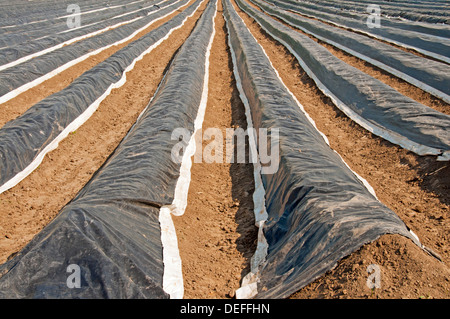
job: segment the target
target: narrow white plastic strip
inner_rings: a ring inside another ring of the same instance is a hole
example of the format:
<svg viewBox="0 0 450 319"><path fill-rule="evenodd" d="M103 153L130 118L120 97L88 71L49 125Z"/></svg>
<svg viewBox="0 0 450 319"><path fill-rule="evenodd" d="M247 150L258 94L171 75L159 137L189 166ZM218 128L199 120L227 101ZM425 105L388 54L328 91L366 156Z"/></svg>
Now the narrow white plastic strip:
<svg viewBox="0 0 450 319"><path fill-rule="evenodd" d="M253 135L253 124L249 102L242 87L242 82L237 67L237 60L236 55L231 44L230 32L228 32L228 41L233 64L233 71L240 98L245 108L245 112L247 123L247 129L249 137L249 144L250 154L254 167L253 173L255 186L255 190L253 196L255 224L258 228L257 247L255 252L251 259L250 272L243 278L240 288L236 290L236 299L246 299L254 297L257 293L258 272L267 255L268 245L263 232L263 228L268 216L265 205L265 191L261 176L261 166L256 145L256 136ZM229 31L228 21L226 21Z"/></svg>
<svg viewBox="0 0 450 319"><path fill-rule="evenodd" d="M4 95L0 97L0 104L4 103L8 101L22 93L38 85L62 72L67 69L81 62L94 55L96 55L105 50L111 47L116 46L128 41L134 37L139 33L158 21L165 18L181 8L175 8L175 9L163 16L151 21L143 27L137 30L127 37L114 43L100 48L96 50L92 51L69 62L42 76L13 90Z"/></svg>
<svg viewBox="0 0 450 319"><path fill-rule="evenodd" d="M167 207L161 207L159 215L159 220L161 231L161 242L163 249L163 263L164 267L163 274L163 290L170 295L170 299L182 299L184 294L184 286L183 282L181 258L179 252L176 232L171 215L171 210Z"/></svg>
<svg viewBox="0 0 450 319"><path fill-rule="evenodd" d="M449 156L449 152L445 152L443 155L441 150L417 143L393 131L389 131L371 123L371 122L365 119L351 109L331 92L317 77L312 71L304 62L292 47L282 39L272 34L266 27L261 24L258 24L277 41L281 43L289 50L291 54L295 56L300 65L304 70L314 81L319 89L327 96L328 96L337 107L352 120L357 123L368 131L394 144L398 145L419 155L440 155L437 160L442 160Z"/></svg>
<svg viewBox="0 0 450 319"><path fill-rule="evenodd" d="M109 88L78 117L71 123L46 147L37 156L34 161L29 164L26 168L0 187L0 194L18 184L36 169L42 162L46 154L57 148L59 144L59 142L66 138L70 133L76 130L89 119L96 110L100 104L110 93L113 89L121 87L126 81L126 73L132 70L137 62L167 39L174 31L180 28L184 25L188 18L192 16L196 11L200 4L199 4L194 12L183 20L183 22L178 26L171 29L166 36L160 39L146 50L129 65L125 70L121 78L118 82L111 84Z"/></svg>
<svg viewBox="0 0 450 319"><path fill-rule="evenodd" d="M210 56L212 44L215 34L215 19L217 12L217 4L212 20L213 30L207 48L205 58L205 72L201 98L196 118L194 122L194 131L184 152L180 169L180 175L177 181L175 189L174 198L172 204L164 206L160 209L161 237L163 248L163 260L164 264L163 285L164 291L169 294L171 299L182 299L184 295L184 288L181 259L179 252L176 233L171 216L171 215L180 216L184 214L187 204L187 199L191 177L192 156L195 154L196 146L195 135L202 128L208 97L209 74Z"/></svg>

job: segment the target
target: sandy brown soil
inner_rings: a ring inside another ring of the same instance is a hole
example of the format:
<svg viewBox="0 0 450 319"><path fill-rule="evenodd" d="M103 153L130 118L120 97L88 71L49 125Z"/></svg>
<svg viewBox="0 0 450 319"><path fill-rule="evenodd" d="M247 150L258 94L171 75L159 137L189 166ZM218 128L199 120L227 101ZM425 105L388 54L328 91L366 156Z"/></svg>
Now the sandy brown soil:
<svg viewBox="0 0 450 319"><path fill-rule="evenodd" d="M165 18L158 21L139 33L130 40L118 45L113 46L101 52L82 61L36 86L28 90L14 98L4 103L0 104L0 127L9 121L14 119L22 114L32 106L43 99L67 87L78 77L99 63L105 60L119 50L170 20L195 1L193 0L186 5L182 7L172 14Z"/></svg>
<svg viewBox="0 0 450 319"><path fill-rule="evenodd" d="M437 263L433 257L424 254L420 248L412 244L410 240L398 235L385 235L373 243L364 246L358 251L339 262L337 267L290 297L294 299L320 299L327 298L350 299L445 299L450 298L450 272L448 266L442 263ZM371 288L367 285L367 281L374 282L370 276L375 273L368 267L373 264L378 265L380 272L380 288Z"/></svg>
<svg viewBox="0 0 450 319"><path fill-rule="evenodd" d="M185 290L184 298L229 298L234 296L234 291L239 288L241 279L249 270L250 259L256 248L257 229L254 225L253 204L252 196L254 189L252 164L227 163L224 155L222 163L194 163L191 171L192 177L188 197L188 204L185 214L180 217L174 217L174 222L177 232L183 271ZM216 21L216 33L211 50L209 93L203 128L203 132L209 127L222 129L223 145L227 144L225 128L246 128L246 121L244 107L239 99L232 72L229 52L227 48L226 35L221 3L219 0ZM203 143L203 148L212 142L207 138ZM202 149L202 145L198 145L197 150Z"/></svg>
<svg viewBox="0 0 450 319"><path fill-rule="evenodd" d="M407 274L409 270L412 280L406 282L403 289L389 295L385 294L381 297L420 297L422 281L421 272L437 275L431 279L430 284L436 287L442 283L443 289L433 290L432 298L449 298L450 285L448 280L450 256L449 245L450 224L448 220L450 211L450 164L443 162L436 162L434 157L420 157L369 133L346 117L317 87L301 68L296 60L283 46L272 39L248 16L238 9L240 14L255 37L265 50L284 82L297 98L316 123L318 129L328 137L331 147L339 153L354 171L363 177L371 184L380 200L400 216L405 222L419 237L424 245L430 248L441 256L443 263L425 253L409 241L394 235L391 241L382 238L376 242L365 246L363 252L358 252L342 262L334 272L318 280L317 285L326 286L325 281L337 286L336 278L339 278L340 291L345 290L348 297L365 297L352 286L351 272L348 281L339 276L355 263L366 261L361 264L367 266L369 261L367 254L375 254L382 250L382 256L389 256L384 262L392 267L392 271ZM320 297L329 298L336 297L335 293L325 290ZM306 298L313 297L307 287L304 293L296 296ZM385 283L385 287L389 286L396 287L397 283ZM395 262L396 251L402 252ZM362 280L367 278L367 273L363 273ZM416 295L408 293L417 289Z"/></svg>
<svg viewBox="0 0 450 319"><path fill-rule="evenodd" d="M165 69L174 54L188 36L206 5L204 1L194 16L188 19L184 27L173 32L170 37L135 65L134 69L127 73L127 82L121 87L112 91L89 120L76 131L62 141L57 149L47 155L42 163L37 169L18 185L0 195L0 262L5 262L7 257L21 249L44 227L55 217L65 204L71 200L90 179L94 173L114 150L126 134L139 115L149 102L162 78Z"/></svg>

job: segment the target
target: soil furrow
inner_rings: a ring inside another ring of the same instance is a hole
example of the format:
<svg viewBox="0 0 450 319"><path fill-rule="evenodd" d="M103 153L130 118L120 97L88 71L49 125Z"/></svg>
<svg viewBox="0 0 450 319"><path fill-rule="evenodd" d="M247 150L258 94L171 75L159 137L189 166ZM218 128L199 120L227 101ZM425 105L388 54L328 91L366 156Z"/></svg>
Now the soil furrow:
<svg viewBox="0 0 450 319"><path fill-rule="evenodd" d="M239 288L241 279L249 270L250 259L256 249L257 229L254 224L253 205L252 195L254 190L253 164L227 163L224 156L225 150L221 155L223 163L194 162L191 171L192 177L188 195L188 204L184 215L174 218L182 264L185 291L184 298L229 298L234 296L234 291ZM203 141L202 145L197 144L197 150L203 150L212 143L226 145L226 128L246 128L246 121L244 107L239 98L232 71L231 59L227 45L225 23L222 14L222 3L218 1L218 13L215 21L216 33L212 46L210 65L209 96L202 131ZM210 127L222 131L222 137L218 136L208 139L204 132Z"/></svg>

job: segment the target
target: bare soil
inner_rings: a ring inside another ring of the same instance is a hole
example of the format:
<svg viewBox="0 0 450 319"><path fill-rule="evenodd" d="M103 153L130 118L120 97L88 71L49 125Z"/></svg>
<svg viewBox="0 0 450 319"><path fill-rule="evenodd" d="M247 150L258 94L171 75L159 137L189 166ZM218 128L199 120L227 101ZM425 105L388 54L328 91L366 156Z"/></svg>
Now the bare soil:
<svg viewBox="0 0 450 319"><path fill-rule="evenodd" d="M253 203L252 195L254 190L253 171L253 164L227 163L224 152L222 153L223 163L194 163L191 170L192 177L188 197L188 204L185 214L180 217L174 217L182 263L185 292L184 298L230 298L234 296L234 291L239 288L242 277L249 271L250 259L256 249L257 229L254 224ZM230 56L227 44L225 23L222 13L222 5L219 0L216 21L216 33L212 47L210 65L209 95L202 132L204 139L202 145L197 145L197 150L201 150L214 140L206 139L204 133L207 128L219 128L222 132L222 146L227 144L225 128L246 128L246 120L243 105L239 99L233 76Z"/></svg>

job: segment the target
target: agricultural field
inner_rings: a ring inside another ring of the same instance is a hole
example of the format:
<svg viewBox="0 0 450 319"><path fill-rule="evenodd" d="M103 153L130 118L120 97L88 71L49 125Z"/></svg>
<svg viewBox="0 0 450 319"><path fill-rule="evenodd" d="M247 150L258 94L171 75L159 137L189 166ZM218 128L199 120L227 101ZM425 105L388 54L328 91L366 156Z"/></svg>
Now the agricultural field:
<svg viewBox="0 0 450 319"><path fill-rule="evenodd" d="M376 1L286 0L62 0L0 1L0 298L206 299L450 299L450 4L443 0Z"/></svg>

